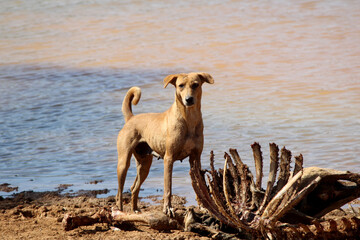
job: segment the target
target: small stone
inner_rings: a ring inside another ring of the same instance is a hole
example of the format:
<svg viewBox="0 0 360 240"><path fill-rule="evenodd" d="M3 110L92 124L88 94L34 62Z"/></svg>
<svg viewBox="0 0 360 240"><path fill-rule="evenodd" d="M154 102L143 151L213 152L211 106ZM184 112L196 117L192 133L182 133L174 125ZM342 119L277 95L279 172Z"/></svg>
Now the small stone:
<svg viewBox="0 0 360 240"><path fill-rule="evenodd" d="M114 231L120 231L122 230L116 227L112 226L109 228Z"/></svg>

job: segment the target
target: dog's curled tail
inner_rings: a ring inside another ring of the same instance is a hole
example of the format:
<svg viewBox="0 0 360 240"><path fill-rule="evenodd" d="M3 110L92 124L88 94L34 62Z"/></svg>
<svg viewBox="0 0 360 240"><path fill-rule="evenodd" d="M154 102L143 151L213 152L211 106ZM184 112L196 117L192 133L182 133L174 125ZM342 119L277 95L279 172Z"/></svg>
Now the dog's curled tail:
<svg viewBox="0 0 360 240"><path fill-rule="evenodd" d="M130 88L124 98L122 106L122 111L126 122L133 116L132 109L132 104L136 106L139 101L141 96L141 91L139 87L134 87Z"/></svg>

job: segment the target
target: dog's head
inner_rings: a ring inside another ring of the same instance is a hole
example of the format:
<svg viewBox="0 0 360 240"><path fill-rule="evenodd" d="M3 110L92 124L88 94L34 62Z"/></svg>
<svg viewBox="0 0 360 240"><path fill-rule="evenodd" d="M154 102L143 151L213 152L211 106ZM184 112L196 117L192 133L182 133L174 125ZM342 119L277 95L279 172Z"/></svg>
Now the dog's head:
<svg viewBox="0 0 360 240"><path fill-rule="evenodd" d="M190 73L186 74L182 73L180 74L173 74L165 77L164 82L164 89L170 83L176 87L176 95L184 106L189 107L195 106L196 104L200 103L202 91L201 88L204 82L208 83L213 84L214 82L213 78L207 73Z"/></svg>

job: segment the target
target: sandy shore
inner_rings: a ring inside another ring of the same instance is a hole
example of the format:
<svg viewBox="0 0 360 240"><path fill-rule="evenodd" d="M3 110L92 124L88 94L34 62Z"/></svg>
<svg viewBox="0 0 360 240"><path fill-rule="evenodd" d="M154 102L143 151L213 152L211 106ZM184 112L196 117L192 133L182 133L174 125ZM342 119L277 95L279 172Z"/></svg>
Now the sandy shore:
<svg viewBox="0 0 360 240"><path fill-rule="evenodd" d="M63 194L59 191L41 192L34 192L30 191L18 193L15 193L13 198L0 198L0 231L3 239L9 239L143 239L209 239L193 233L174 230L165 232L159 231L149 228L146 224L138 223L134 224L120 225L115 228L110 228L105 224L96 224L91 226L81 227L69 231L65 231L62 223L63 218L66 213L74 213L80 215L91 215L104 207L111 207L115 205L115 198L112 196L105 198L95 198L99 191L83 191L70 195ZM161 210L161 196L152 196L141 200L140 207L142 212ZM176 208L183 208L186 201L183 197L173 196L173 206ZM125 203L125 211L129 211L130 205ZM129 199L129 194L126 199Z"/></svg>

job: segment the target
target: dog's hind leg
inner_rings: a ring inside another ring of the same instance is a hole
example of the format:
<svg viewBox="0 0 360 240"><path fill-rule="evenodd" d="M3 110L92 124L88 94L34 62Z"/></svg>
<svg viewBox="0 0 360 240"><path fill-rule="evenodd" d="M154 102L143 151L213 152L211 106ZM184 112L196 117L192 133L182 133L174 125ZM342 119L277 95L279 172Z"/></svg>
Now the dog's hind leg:
<svg viewBox="0 0 360 240"><path fill-rule="evenodd" d="M123 209L122 194L126 177L129 166L130 166L131 152L123 151L119 151L118 156L117 174L118 176L118 192L116 198L117 205L120 210L122 211Z"/></svg>
<svg viewBox="0 0 360 240"><path fill-rule="evenodd" d="M136 145L134 155L135 157L137 166L138 168L138 163L143 161L145 161L141 159L147 157L147 155L151 155L153 151L152 150L149 145L145 142L139 142L137 146ZM131 191L132 192L134 188L135 187L138 180L138 174L137 174L133 185L132 185L130 189ZM151 163L150 164L151 166Z"/></svg>
<svg viewBox="0 0 360 240"><path fill-rule="evenodd" d="M137 174L134 183L131 188L131 192L132 194L131 198L132 210L134 211L138 210L137 205L140 188L142 184L148 176L152 162L153 155L141 155L134 153L135 159L136 157L137 169Z"/></svg>

